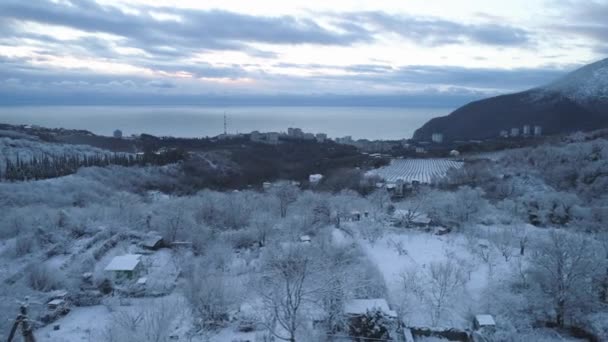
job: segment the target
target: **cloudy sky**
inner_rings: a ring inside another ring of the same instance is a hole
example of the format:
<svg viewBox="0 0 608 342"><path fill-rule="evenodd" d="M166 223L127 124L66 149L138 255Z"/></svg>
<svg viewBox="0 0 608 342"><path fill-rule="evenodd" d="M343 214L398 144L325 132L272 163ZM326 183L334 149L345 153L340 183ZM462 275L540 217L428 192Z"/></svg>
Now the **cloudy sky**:
<svg viewBox="0 0 608 342"><path fill-rule="evenodd" d="M343 103L453 105L484 96L525 89L548 82L579 66L608 56L608 0L593 1L521 0L498 1L480 0L281 0L277 1L181 0L0 0L0 104L30 103L187 103L233 101L237 103Z"/></svg>

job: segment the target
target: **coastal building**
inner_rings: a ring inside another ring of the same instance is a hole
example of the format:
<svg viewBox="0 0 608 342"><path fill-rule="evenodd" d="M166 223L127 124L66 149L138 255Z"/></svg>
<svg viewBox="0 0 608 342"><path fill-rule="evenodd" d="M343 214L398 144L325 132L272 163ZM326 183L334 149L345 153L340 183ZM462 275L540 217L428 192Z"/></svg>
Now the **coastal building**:
<svg viewBox="0 0 608 342"><path fill-rule="evenodd" d="M511 128L510 135L512 137L518 137L520 133L520 132L519 128Z"/></svg>
<svg viewBox="0 0 608 342"><path fill-rule="evenodd" d="M523 128L523 135L525 136L529 136L531 133L531 126L529 125L524 125Z"/></svg>
<svg viewBox="0 0 608 342"><path fill-rule="evenodd" d="M312 133L304 133L303 135L303 139L308 140L315 140L315 135Z"/></svg>
<svg viewBox="0 0 608 342"><path fill-rule="evenodd" d="M443 143L443 138L444 138L442 133L433 133L431 138L432 142L440 144Z"/></svg>
<svg viewBox="0 0 608 342"><path fill-rule="evenodd" d="M323 133L317 133L315 137L317 142L322 143L326 141L327 139L327 134Z"/></svg>
<svg viewBox="0 0 608 342"><path fill-rule="evenodd" d="M261 133L257 131L254 131L250 133L250 141L259 143L274 144L278 144L279 142L279 138L280 134L276 132L262 133Z"/></svg>
<svg viewBox="0 0 608 342"><path fill-rule="evenodd" d="M258 131L254 131L250 133L250 141L255 142L262 142L262 136L260 132Z"/></svg>
<svg viewBox="0 0 608 342"><path fill-rule="evenodd" d="M279 142L279 138L280 134L276 132L268 132L270 133L266 133L266 142L270 144L278 144Z"/></svg>
<svg viewBox="0 0 608 342"><path fill-rule="evenodd" d="M289 129L288 127L288 136L291 138L303 138L304 134L301 128L294 128L290 127Z"/></svg>
<svg viewBox="0 0 608 342"><path fill-rule="evenodd" d="M542 134L542 127L538 125L534 126L534 135L537 136L541 136Z"/></svg>
<svg viewBox="0 0 608 342"><path fill-rule="evenodd" d="M343 136L345 137L337 138L336 137L336 142L340 144L351 144L353 143L352 136Z"/></svg>
<svg viewBox="0 0 608 342"><path fill-rule="evenodd" d="M509 133L508 130L501 130L499 134L500 136L500 137L504 138L508 138L509 137Z"/></svg>
<svg viewBox="0 0 608 342"><path fill-rule="evenodd" d="M118 129L116 129L113 133L113 137L119 139L121 139L123 135L122 131Z"/></svg>

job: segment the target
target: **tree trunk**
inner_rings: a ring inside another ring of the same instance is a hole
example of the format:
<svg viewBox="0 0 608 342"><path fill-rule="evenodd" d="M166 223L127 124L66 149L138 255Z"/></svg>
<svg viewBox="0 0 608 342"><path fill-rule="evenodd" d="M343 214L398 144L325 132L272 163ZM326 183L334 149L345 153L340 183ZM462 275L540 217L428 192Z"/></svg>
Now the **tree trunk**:
<svg viewBox="0 0 608 342"><path fill-rule="evenodd" d="M558 326L558 327L562 328L564 327L565 313L565 300L561 299L559 301L558 299L557 307L556 322Z"/></svg>

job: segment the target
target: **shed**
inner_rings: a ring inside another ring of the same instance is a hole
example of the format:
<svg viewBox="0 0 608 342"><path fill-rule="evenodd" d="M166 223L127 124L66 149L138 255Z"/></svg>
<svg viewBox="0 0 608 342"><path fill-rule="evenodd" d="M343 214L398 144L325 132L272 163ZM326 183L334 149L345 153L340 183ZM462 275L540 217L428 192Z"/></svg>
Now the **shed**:
<svg viewBox="0 0 608 342"><path fill-rule="evenodd" d="M113 276L115 281L121 280L126 278L130 279L136 276L141 268L141 255L137 254L126 254L128 255L116 256L112 260L104 270L111 273Z"/></svg>
<svg viewBox="0 0 608 342"><path fill-rule="evenodd" d="M300 238L300 242L306 243L310 243L311 241L311 237L308 235L302 235Z"/></svg>
<svg viewBox="0 0 608 342"><path fill-rule="evenodd" d="M66 303L67 302L63 299L53 299L47 303L47 305L50 310L54 310L65 305Z"/></svg>
<svg viewBox="0 0 608 342"><path fill-rule="evenodd" d="M309 183L315 185L319 183L323 178L323 175L321 174L313 174L309 175Z"/></svg>
<svg viewBox="0 0 608 342"><path fill-rule="evenodd" d="M480 314L475 316L475 320L474 323L475 329L494 329L496 324L492 315L486 314Z"/></svg>
<svg viewBox="0 0 608 342"><path fill-rule="evenodd" d="M161 248L164 244L163 237L159 235L155 235L147 237L143 240L142 245L143 248L151 250L157 250Z"/></svg>

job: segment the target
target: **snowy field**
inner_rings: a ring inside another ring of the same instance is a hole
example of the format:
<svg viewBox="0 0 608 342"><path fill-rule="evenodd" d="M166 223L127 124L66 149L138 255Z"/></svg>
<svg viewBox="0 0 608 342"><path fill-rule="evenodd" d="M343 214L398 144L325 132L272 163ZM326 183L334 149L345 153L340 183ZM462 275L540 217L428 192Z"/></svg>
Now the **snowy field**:
<svg viewBox="0 0 608 342"><path fill-rule="evenodd" d="M407 182L417 181L421 183L431 183L435 179L444 177L450 168L460 168L465 163L449 159L393 159L389 165L375 170L371 170L368 174L373 175L377 175L389 182L394 182L400 179Z"/></svg>

